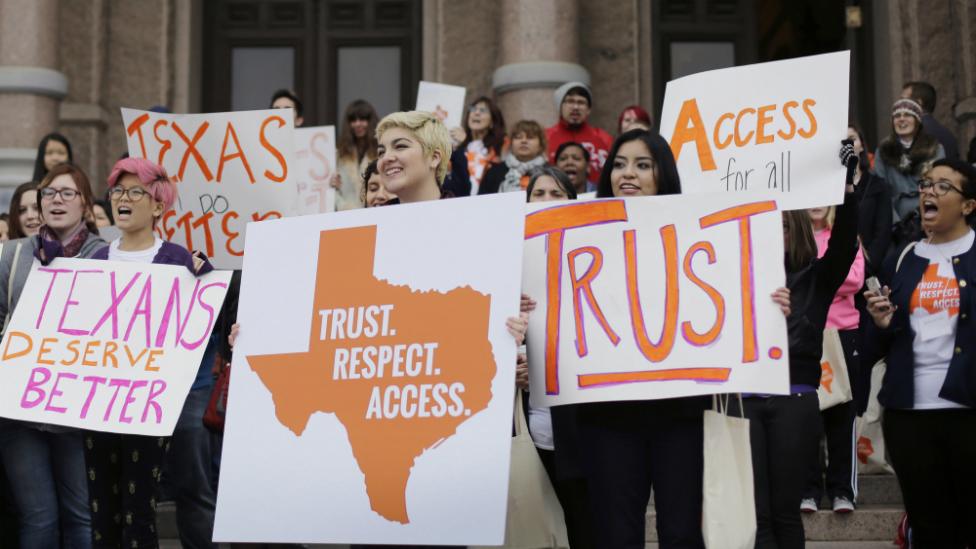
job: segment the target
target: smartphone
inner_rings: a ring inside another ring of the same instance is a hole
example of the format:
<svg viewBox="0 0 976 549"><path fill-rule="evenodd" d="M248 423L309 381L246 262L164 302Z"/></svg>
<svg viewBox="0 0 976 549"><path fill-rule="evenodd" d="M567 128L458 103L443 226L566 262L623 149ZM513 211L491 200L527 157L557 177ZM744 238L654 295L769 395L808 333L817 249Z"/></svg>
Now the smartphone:
<svg viewBox="0 0 976 549"><path fill-rule="evenodd" d="M868 289L874 292L881 292L881 285L877 277L872 276L866 280L866 285Z"/></svg>

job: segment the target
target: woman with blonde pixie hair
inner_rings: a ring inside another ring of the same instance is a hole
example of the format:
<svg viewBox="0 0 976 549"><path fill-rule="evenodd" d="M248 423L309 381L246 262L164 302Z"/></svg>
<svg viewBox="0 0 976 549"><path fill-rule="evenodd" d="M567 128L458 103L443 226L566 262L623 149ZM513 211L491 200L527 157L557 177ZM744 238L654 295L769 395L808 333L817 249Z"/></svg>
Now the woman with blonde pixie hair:
<svg viewBox="0 0 976 549"><path fill-rule="evenodd" d="M440 187L448 173L448 161L451 155L451 141L447 128L431 113L419 111L394 112L380 120L376 133L378 142L377 165L382 182L387 191L398 197L387 204L410 203L444 198Z"/></svg>

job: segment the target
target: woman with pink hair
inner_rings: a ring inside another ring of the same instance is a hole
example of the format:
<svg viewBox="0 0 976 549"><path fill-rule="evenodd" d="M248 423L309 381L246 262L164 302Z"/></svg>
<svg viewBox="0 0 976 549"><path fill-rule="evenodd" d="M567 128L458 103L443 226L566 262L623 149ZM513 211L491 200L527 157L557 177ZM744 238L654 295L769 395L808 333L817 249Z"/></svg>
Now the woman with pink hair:
<svg viewBox="0 0 976 549"><path fill-rule="evenodd" d="M87 432L85 440L85 455L87 464L94 547L158 547L158 537L155 526L155 495L163 463L169 444L169 438L98 432ZM177 190L164 169L148 160L139 158L125 158L116 163L108 178L109 195L116 225L122 231L122 236L94 254L93 259L146 263L182 265L198 276L214 269L199 252L191 253L180 245L160 240L153 229L177 199Z"/></svg>

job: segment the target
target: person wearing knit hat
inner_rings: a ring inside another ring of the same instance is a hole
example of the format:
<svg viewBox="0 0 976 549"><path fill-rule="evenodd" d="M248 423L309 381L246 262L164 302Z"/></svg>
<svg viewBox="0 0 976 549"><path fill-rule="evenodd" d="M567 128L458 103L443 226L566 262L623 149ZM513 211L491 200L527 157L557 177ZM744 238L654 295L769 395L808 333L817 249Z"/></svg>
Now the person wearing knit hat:
<svg viewBox="0 0 976 549"><path fill-rule="evenodd" d="M881 142L875 156L874 173L885 180L890 187L893 200L893 220L895 224L912 225L919 219L918 209L918 182L933 161L946 157L942 145L932 136L924 131L922 124L923 109L919 103L909 98L895 100L891 110L892 122L892 133Z"/></svg>
<svg viewBox="0 0 976 549"><path fill-rule="evenodd" d="M593 185L597 182L605 160L612 145L612 138L606 131L590 125L588 121L593 102L592 92L586 82L572 81L564 84L555 90L554 97L560 116L558 123L546 130L549 164L555 163L555 154L560 145L566 142L578 142L589 152L590 162L587 178Z"/></svg>

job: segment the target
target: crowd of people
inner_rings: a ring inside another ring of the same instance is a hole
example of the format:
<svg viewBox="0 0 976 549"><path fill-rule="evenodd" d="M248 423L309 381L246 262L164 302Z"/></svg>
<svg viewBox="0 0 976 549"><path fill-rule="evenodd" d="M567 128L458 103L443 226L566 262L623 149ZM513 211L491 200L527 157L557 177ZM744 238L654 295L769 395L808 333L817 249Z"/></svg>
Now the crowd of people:
<svg viewBox="0 0 976 549"><path fill-rule="evenodd" d="M890 132L872 152L855 122L840 149L840 162L847 166L846 195L840 206L783 212L786 286L768 296L785 314L789 337L790 391L788 395L744 395L740 410L750 421L758 548L804 547L802 512L818 511L825 495L833 513L852 513L857 507L856 419L867 407L872 365L884 359L887 370L879 393L887 451L904 498L914 548L976 548L976 363L975 300L967 289L976 274L973 225L976 220L976 144L962 161L955 137L932 117L937 93L927 82L909 82L891 109ZM334 186L338 211L505 192L525 192L528 202L575 200L587 192L599 198L680 194L681 181L669 143L655 130L652 115L636 104L621 110L614 137L589 122L594 96L585 83L569 82L554 92L560 120L549 129L530 119L508 125L492 98L479 96L466 107L461 128L447 128L432 113L400 112L381 118L368 101L353 101L340 121ZM163 498L175 501L180 540L186 548L212 547L221 424L203 419L209 402L226 387L214 381L226 373L239 327L235 321L240 275L238 271L172 438L108 434L0 418L1 511L0 548L156 547L155 507ZM711 404L706 396L649 401L610 402L541 408L525 403L530 431L560 503L572 548L644 548L647 504L653 489L659 545L663 548L702 547L703 413ZM0 255L0 316L10 320L32 266L64 257L181 265L198 276L213 268L202 254L159 239L153 228L178 195L165 169L146 159L122 158L110 172L106 196L97 199L65 136L52 132L40 142L33 179L17 187L0 229L5 244ZM838 330L854 400L820 411L817 400L825 328ZM523 294L521 317L509 319L508 329L520 344L537 301ZM293 109L296 127L303 123L302 102L293 92L275 92L270 107ZM517 363L515 384L530 391L524 354ZM121 236L106 243L98 229L115 225Z"/></svg>

